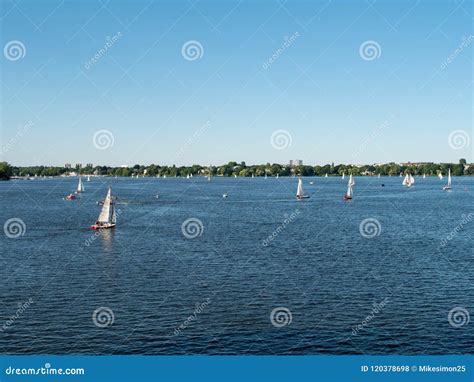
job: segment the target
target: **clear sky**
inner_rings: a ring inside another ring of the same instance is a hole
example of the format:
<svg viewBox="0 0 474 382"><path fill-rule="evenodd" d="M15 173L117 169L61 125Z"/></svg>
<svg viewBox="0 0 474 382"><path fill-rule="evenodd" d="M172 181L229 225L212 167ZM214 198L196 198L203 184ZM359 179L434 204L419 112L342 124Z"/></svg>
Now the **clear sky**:
<svg viewBox="0 0 474 382"><path fill-rule="evenodd" d="M245 161L249 164L303 159L305 164L340 163L368 163L412 161L457 161L461 156L472 162L472 55L474 44L472 25L472 2L459 0L433 1L161 1L142 0L101 1L1 0L1 144L0 159L16 165L62 165L67 162L115 165L152 164L218 164L232 160Z"/></svg>

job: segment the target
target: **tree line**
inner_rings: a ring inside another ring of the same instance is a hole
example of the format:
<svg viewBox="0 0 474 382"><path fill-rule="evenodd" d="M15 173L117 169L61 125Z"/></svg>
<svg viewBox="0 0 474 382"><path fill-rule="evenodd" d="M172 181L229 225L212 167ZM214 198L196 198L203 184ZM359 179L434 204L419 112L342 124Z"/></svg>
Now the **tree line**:
<svg viewBox="0 0 474 382"><path fill-rule="evenodd" d="M423 175L432 176L441 173L446 174L449 168L454 176L474 175L474 164L468 165L465 159L460 159L458 163L426 163L415 165L403 165L395 163L364 165L360 166L348 164L331 164L311 166L307 165L295 166L268 163L259 165L248 165L244 162L231 162L218 166L203 166L199 165L185 166L162 166L153 164L146 166L137 164L132 167L116 167L104 166L84 167L75 169L53 166L30 166L24 167L12 166L5 162L0 162L0 179L8 179L13 176L57 176L66 175L73 171L79 174L86 175L119 176L123 177L134 176L150 176L185 177L189 175L198 176L220 176L229 177L233 176L246 177L254 176L259 177L266 176L326 176L338 176L352 174L356 176L389 176L396 176L401 174Z"/></svg>

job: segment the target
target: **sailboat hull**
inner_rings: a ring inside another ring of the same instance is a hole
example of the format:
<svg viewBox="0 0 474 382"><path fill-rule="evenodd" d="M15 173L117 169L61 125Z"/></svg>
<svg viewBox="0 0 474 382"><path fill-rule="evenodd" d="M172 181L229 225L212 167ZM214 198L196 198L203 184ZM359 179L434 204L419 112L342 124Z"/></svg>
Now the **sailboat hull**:
<svg viewBox="0 0 474 382"><path fill-rule="evenodd" d="M343 199L346 200L352 200L352 196L344 195Z"/></svg>
<svg viewBox="0 0 474 382"><path fill-rule="evenodd" d="M95 224L91 226L91 229L94 230L108 229L115 228L116 224L114 223L105 223L103 224Z"/></svg>
<svg viewBox="0 0 474 382"><path fill-rule="evenodd" d="M297 196L296 198L299 200L305 199L309 199L311 197L309 196L303 195L305 196Z"/></svg>

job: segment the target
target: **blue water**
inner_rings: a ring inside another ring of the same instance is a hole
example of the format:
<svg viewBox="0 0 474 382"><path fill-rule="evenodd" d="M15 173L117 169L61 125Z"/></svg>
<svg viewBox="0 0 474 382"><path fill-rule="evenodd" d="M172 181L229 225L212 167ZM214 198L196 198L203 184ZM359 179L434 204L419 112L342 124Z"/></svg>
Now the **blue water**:
<svg viewBox="0 0 474 382"><path fill-rule="evenodd" d="M347 181L339 178L304 178L305 190L312 198L301 201L294 199L297 183L295 178L213 178L210 183L203 178L181 179L117 179L104 177L85 182L86 192L76 201L68 202L61 199L76 188L77 178L0 182L0 221L2 225L10 218L20 218L25 225L24 235L14 238L0 235L0 348L2 353L55 354L449 354L474 353L474 255L472 241L474 230L473 202L474 178L453 178L453 192L442 192L444 182L436 178L417 179L414 188L403 189L400 178L356 178L355 197L350 203L342 200ZM95 234L87 228L95 221L100 211L97 201L105 197L108 184L118 198L118 220L116 229ZM199 236L189 239L182 234L182 223L189 218L200 219L203 229L198 228ZM450 324L448 314L454 307L470 314L470 322L457 327ZM360 223L367 218L377 219L376 236L368 239L359 233ZM114 316L100 328L93 321L93 312L104 307ZM274 308L285 308L286 326L273 325L270 316ZM442 241L457 227L461 227L448 240ZM374 305L384 302L383 306L374 313ZM31 301L25 309L18 306Z"/></svg>

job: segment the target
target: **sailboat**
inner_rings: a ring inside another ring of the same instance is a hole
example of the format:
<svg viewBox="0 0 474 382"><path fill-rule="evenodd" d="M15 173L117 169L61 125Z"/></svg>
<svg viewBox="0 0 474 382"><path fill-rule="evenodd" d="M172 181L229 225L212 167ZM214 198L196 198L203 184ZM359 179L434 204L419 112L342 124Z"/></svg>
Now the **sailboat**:
<svg viewBox="0 0 474 382"><path fill-rule="evenodd" d="M279 178L279 174L277 174L276 177L277 180Z"/></svg>
<svg viewBox="0 0 474 382"><path fill-rule="evenodd" d="M209 169L207 180L210 181L211 179L211 166L210 164Z"/></svg>
<svg viewBox="0 0 474 382"><path fill-rule="evenodd" d="M325 177L328 177L328 174L326 172Z"/></svg>
<svg viewBox="0 0 474 382"><path fill-rule="evenodd" d="M188 173L186 178L189 179L190 179L190 175Z"/></svg>
<svg viewBox="0 0 474 382"><path fill-rule="evenodd" d="M76 193L80 193L84 192L84 187L82 179L82 177L79 177L79 181L78 186L76 192Z"/></svg>
<svg viewBox="0 0 474 382"><path fill-rule="evenodd" d="M378 178L380 178L380 174L378 174Z"/></svg>
<svg viewBox="0 0 474 382"><path fill-rule="evenodd" d="M298 200L309 198L309 196L305 195L303 189L302 183L302 179L300 177L298 180L298 185L297 192L296 196Z"/></svg>
<svg viewBox="0 0 474 382"><path fill-rule="evenodd" d="M87 181L88 182L90 182L90 176L88 174Z"/></svg>
<svg viewBox="0 0 474 382"><path fill-rule="evenodd" d="M444 186L443 189L444 190L448 191L452 189L451 186L451 178L450 169L448 169L448 181L447 185Z"/></svg>
<svg viewBox="0 0 474 382"><path fill-rule="evenodd" d="M442 172L439 172L438 177L441 181L443 178Z"/></svg>
<svg viewBox="0 0 474 382"><path fill-rule="evenodd" d="M342 177L343 181L345 178L345 174L343 171Z"/></svg>
<svg viewBox="0 0 474 382"><path fill-rule="evenodd" d="M409 188L410 187L415 183L415 180L412 175L407 173L402 183L402 185L403 185Z"/></svg>
<svg viewBox="0 0 474 382"><path fill-rule="evenodd" d="M423 174L423 179L427 178L426 177L426 174Z"/></svg>
<svg viewBox="0 0 474 382"><path fill-rule="evenodd" d="M350 173L350 177L348 181L348 186L346 194L344 196L344 200L349 200L353 198L353 189L352 189L355 184L355 182L353 179L352 173L351 175Z"/></svg>
<svg viewBox="0 0 474 382"><path fill-rule="evenodd" d="M253 172L251 177L254 178L254 175Z"/></svg>
<svg viewBox="0 0 474 382"><path fill-rule="evenodd" d="M265 173L264 179L267 179L267 174Z"/></svg>
<svg viewBox="0 0 474 382"><path fill-rule="evenodd" d="M108 192L103 204L101 212L95 224L91 226L91 229L95 230L113 228L116 226L116 217L115 204L113 201L111 191L111 187L109 187Z"/></svg>

